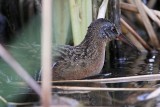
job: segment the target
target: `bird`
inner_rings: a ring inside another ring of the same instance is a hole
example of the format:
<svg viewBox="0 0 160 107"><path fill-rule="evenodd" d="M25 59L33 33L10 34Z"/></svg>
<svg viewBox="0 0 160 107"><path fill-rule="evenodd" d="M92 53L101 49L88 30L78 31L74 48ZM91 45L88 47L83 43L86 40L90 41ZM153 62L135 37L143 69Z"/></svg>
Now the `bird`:
<svg viewBox="0 0 160 107"><path fill-rule="evenodd" d="M76 79L74 80L80 79L87 78L85 77L93 76L100 73L104 64L105 56L105 52L106 46L108 42L115 39L121 35L122 34L118 31L116 26L115 25L115 24L108 20L103 18L99 18L101 19L97 19L90 24L88 28L87 32L84 39L79 45L75 46L65 45L61 45L54 49L55 53L55 55L53 55L52 76L52 80L69 80Z"/></svg>

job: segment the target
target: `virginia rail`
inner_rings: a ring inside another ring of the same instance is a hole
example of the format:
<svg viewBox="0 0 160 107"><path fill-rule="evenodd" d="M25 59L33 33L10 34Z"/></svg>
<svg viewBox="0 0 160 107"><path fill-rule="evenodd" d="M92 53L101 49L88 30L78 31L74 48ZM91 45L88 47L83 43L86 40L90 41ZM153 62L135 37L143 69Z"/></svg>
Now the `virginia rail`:
<svg viewBox="0 0 160 107"><path fill-rule="evenodd" d="M55 49L56 53L56 55L54 55L53 62L53 69L52 67L53 75L53 80L57 80L76 79L80 79L95 75L99 73L100 73L104 63L105 55L105 49L107 42L108 42L115 39L121 35L121 33L117 31L116 26L108 20L104 19L100 18L102 19L98 19L92 22L88 28L88 29L87 33L84 39L79 45L75 46L63 45L65 46L60 46Z"/></svg>

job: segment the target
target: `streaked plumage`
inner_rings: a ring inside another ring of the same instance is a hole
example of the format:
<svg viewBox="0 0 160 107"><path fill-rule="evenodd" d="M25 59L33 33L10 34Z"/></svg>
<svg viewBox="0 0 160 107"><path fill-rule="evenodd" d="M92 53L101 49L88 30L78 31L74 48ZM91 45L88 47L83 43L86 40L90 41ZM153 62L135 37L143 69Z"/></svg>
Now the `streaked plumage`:
<svg viewBox="0 0 160 107"><path fill-rule="evenodd" d="M93 22L92 22L88 28L87 34L86 35L84 39L79 45L75 46L71 46L67 45L63 46L58 46L54 51L57 53L54 55L53 62L53 69L52 67L53 75L53 80L57 80L76 79L80 79L100 73L104 63L105 53L105 48L108 41L115 39L118 35L119 37L119 33L116 29L115 25L109 21L105 19L98 19Z"/></svg>

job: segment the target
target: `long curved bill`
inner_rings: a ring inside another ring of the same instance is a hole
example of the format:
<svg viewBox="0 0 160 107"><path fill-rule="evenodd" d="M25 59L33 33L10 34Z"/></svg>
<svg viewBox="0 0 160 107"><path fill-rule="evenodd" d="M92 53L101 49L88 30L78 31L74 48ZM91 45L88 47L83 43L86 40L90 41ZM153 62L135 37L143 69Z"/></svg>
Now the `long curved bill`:
<svg viewBox="0 0 160 107"><path fill-rule="evenodd" d="M136 46L125 36L121 33L120 34L117 38L118 39L132 47L134 49L138 50Z"/></svg>

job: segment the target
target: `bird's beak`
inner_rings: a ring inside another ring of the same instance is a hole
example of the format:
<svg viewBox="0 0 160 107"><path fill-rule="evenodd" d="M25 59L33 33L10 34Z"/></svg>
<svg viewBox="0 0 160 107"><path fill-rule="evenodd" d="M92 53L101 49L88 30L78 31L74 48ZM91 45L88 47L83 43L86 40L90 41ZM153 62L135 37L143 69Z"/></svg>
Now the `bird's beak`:
<svg viewBox="0 0 160 107"><path fill-rule="evenodd" d="M121 32L117 38L118 39L127 44L133 48L137 50L138 50L136 46L125 36L124 36Z"/></svg>

